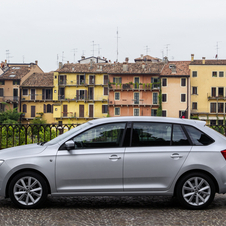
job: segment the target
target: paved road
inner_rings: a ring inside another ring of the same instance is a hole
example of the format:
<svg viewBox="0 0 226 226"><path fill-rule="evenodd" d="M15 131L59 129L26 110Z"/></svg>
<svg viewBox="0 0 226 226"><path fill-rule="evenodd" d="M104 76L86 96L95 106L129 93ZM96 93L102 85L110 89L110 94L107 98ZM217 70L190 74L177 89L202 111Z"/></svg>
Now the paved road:
<svg viewBox="0 0 226 226"><path fill-rule="evenodd" d="M54 225L65 225L69 226L73 225L84 226L95 225L106 226L104 225L113 226L111 225L119 226L121 225L126 226L139 225L143 226L148 225L196 225L219 225L221 226L226 225L226 195L216 195L214 202L208 209L200 211L194 211L182 209L176 200L169 197L111 197L79 197L67 198L63 197L57 198L49 197L45 207L41 209L29 210L23 210L15 208L8 198L7 200L0 198L0 225L18 225L22 226L29 225L45 226Z"/></svg>

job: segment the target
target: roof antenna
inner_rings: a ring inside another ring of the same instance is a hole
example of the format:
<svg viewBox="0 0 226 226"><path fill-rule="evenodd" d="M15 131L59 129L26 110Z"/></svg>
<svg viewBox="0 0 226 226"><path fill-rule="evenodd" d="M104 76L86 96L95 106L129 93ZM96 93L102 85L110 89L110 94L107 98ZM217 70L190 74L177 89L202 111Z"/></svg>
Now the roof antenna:
<svg viewBox="0 0 226 226"><path fill-rule="evenodd" d="M118 54L119 56L118 47L118 40L120 37L118 35L118 26L117 28L117 33L116 31L117 37L116 36L117 40L117 57L116 62L118 62Z"/></svg>

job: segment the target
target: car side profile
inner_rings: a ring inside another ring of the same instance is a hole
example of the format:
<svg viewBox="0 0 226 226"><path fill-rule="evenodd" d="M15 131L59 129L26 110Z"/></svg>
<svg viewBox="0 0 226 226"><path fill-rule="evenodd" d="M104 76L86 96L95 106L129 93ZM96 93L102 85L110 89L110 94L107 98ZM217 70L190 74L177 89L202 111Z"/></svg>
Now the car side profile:
<svg viewBox="0 0 226 226"><path fill-rule="evenodd" d="M204 209L213 201L216 193L226 193L226 138L222 135L206 126L204 121L158 117L112 117L93 120L76 127L46 143L25 145L6 149L0 151L0 196L9 197L15 205L21 208L38 208L44 204L48 195L57 196L100 195L162 195L175 196L183 207L190 209Z"/></svg>

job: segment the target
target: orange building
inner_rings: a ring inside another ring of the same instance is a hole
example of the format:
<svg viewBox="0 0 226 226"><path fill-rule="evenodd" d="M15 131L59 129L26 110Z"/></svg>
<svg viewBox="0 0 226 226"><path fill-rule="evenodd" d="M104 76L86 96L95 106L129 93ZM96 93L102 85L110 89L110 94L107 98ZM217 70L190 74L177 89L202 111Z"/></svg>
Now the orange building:
<svg viewBox="0 0 226 226"><path fill-rule="evenodd" d="M125 63L119 63L115 64L109 71L109 116L156 116L159 105L159 94L161 85L159 76L164 65L165 64L161 62L143 61L138 61L135 63L128 63L128 57Z"/></svg>

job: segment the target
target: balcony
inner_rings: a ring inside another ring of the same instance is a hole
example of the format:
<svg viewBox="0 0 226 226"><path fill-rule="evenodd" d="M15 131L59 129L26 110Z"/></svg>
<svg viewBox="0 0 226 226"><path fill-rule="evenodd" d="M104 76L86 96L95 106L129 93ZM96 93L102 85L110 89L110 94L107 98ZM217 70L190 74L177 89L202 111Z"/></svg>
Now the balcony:
<svg viewBox="0 0 226 226"><path fill-rule="evenodd" d="M128 106L126 107L131 106L142 106L147 107L145 106L152 107L158 108L160 106L157 104L153 104L152 101L148 100L138 99L140 100L136 99L123 99L121 100L117 100L109 101L109 106Z"/></svg>
<svg viewBox="0 0 226 226"><path fill-rule="evenodd" d="M118 91L116 90L123 91L159 91L160 89L160 83L156 84L149 83L145 84L133 84L129 83L125 84L117 84L109 83L109 90L112 91Z"/></svg>
<svg viewBox="0 0 226 226"><path fill-rule="evenodd" d="M216 96L215 94L214 97L211 93L207 93L207 96L208 100L218 100L216 101L221 100L226 100L226 96L220 95Z"/></svg>
<svg viewBox="0 0 226 226"><path fill-rule="evenodd" d="M104 98L103 96L93 96L95 97L91 96L86 97L83 95L76 96L73 98L68 98L63 95L59 95L58 98L58 100L63 101L68 101L68 102L72 101L79 102L79 101L84 102L108 102L108 97Z"/></svg>
<svg viewBox="0 0 226 226"><path fill-rule="evenodd" d="M95 81L95 84L92 80L90 84L90 82L87 78L86 80L81 80L78 85L77 80L73 80L59 81L58 85L61 86L66 87L64 86L71 87L82 87L86 86L84 87L89 86L103 86L107 87L108 85L108 83L104 84L103 83L101 84L97 84Z"/></svg>
<svg viewBox="0 0 226 226"><path fill-rule="evenodd" d="M18 103L19 101L19 97L17 96L2 96L1 98L0 96L0 100L4 102L11 103Z"/></svg>

